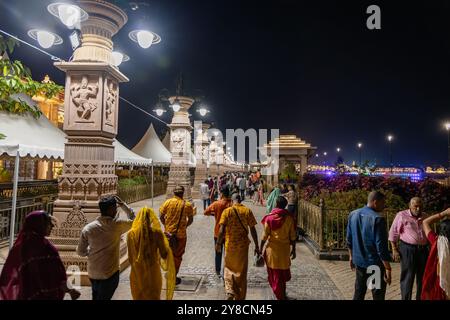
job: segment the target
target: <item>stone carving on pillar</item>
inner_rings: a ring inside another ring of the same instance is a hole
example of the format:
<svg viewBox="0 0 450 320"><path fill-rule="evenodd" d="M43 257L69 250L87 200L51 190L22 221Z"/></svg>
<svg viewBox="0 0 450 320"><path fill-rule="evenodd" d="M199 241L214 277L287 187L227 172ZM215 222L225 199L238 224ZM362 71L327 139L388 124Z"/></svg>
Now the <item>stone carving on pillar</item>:
<svg viewBox="0 0 450 320"><path fill-rule="evenodd" d="M177 153L182 153L186 151L185 145L186 140L185 133L184 131L180 129L177 129L173 131L171 138L171 140L173 144L173 148L172 152Z"/></svg>
<svg viewBox="0 0 450 320"><path fill-rule="evenodd" d="M71 99L76 108L76 113L79 119L78 122L87 122L91 120L92 114L98 107L97 94L98 96L98 85L96 84L89 85L88 76L84 74L81 78L81 84L76 83L72 85L70 91L71 95Z"/></svg>
<svg viewBox="0 0 450 320"><path fill-rule="evenodd" d="M113 80L109 80L109 83L106 89L106 96L107 94L105 113L105 124L110 126L114 126L114 119L115 111L118 100L118 91L119 90L115 89L115 84L117 87L117 83L116 85Z"/></svg>
<svg viewBox="0 0 450 320"><path fill-rule="evenodd" d="M65 93L64 130L66 134L65 156L62 174L58 181L58 198L55 202L53 214L61 224L53 230L50 240L58 247L64 266L76 265L81 268L81 285L90 285L86 271L86 258L78 257L75 252L81 229L100 215L98 201L103 196L116 194L118 181L115 171L113 142L118 129L119 83L129 81L112 63L112 38L127 22L127 15L118 7L104 0L78 0L77 4L89 14L88 20L81 22L82 44L75 50L73 61L55 63L55 66L66 73ZM121 266L125 267L128 261L126 254L126 242L121 242Z"/></svg>

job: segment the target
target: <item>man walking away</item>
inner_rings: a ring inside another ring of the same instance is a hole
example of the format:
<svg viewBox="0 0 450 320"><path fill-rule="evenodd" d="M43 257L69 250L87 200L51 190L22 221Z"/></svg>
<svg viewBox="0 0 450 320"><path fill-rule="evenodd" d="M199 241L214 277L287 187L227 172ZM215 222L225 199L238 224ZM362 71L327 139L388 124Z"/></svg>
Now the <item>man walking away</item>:
<svg viewBox="0 0 450 320"><path fill-rule="evenodd" d="M242 175L241 177L238 184L239 189L242 201L245 201L246 182L246 180Z"/></svg>
<svg viewBox="0 0 450 320"><path fill-rule="evenodd" d="M88 273L92 286L92 296L93 300L110 300L112 297L119 283L120 245L121 235L127 232L131 227L135 216L133 210L129 207L117 196L106 196L99 201L99 205L101 216L85 226L82 230L80 240L77 249L77 254L83 257L88 256ZM117 204L127 214L128 220L120 219L117 214Z"/></svg>
<svg viewBox="0 0 450 320"><path fill-rule="evenodd" d="M219 224L222 214L224 210L232 205L231 199L229 197L229 191L227 187L223 187L221 191L221 199L212 203L204 212L204 216L214 216L215 220L214 235L214 240L215 246L217 243L217 237L218 239L220 225ZM221 275L222 256L222 252L215 251L215 267L216 275L219 276Z"/></svg>
<svg viewBox="0 0 450 320"><path fill-rule="evenodd" d="M200 184L200 190L201 198L203 202L203 206L204 210L210 205L210 191L208 185L208 180L205 180L204 182Z"/></svg>
<svg viewBox="0 0 450 320"><path fill-rule="evenodd" d="M225 269L224 273L225 287L227 295L227 300L245 300L246 296L247 286L248 256L248 251L250 243L248 236L249 229L254 242L255 247L254 254L260 254L257 233L255 227L257 223L253 214L250 209L241 204L241 199L239 194L233 194L232 198L233 206L224 210L221 217L219 234L216 246L216 251L220 252L222 249L222 242L225 233Z"/></svg>
<svg viewBox="0 0 450 320"><path fill-rule="evenodd" d="M385 197L383 193L377 191L373 191L369 194L367 206L354 211L349 215L347 229L347 244L349 251L351 269L356 270L355 291L353 300L364 300L367 289L367 283L369 278L374 281L371 282L373 300L385 300L386 286L391 283L391 267L389 262L391 258L388 249L388 239L386 221L380 214L385 209Z"/></svg>
<svg viewBox="0 0 450 320"><path fill-rule="evenodd" d="M190 202L183 200L184 192L185 191L183 186L178 186L174 188L174 196L163 203L159 210L160 212L160 219L165 229L165 234L169 240L170 248L171 246L175 264L176 272L177 276L181 265L183 254L184 256L187 240L187 227L193 223L193 208ZM176 282L177 285L181 283L181 278L177 277Z"/></svg>

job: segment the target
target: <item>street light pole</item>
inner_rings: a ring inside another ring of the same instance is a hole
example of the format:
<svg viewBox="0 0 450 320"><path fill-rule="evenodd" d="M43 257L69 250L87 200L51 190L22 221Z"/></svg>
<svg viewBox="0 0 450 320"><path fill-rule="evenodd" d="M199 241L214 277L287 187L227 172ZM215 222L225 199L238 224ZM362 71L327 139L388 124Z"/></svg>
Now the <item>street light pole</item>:
<svg viewBox="0 0 450 320"><path fill-rule="evenodd" d="M358 143L357 145L359 149L359 165L361 169L362 166L362 143Z"/></svg>
<svg viewBox="0 0 450 320"><path fill-rule="evenodd" d="M450 170L450 122L447 122L445 125L446 131L447 129L448 147L447 145L448 149L448 170Z"/></svg>
<svg viewBox="0 0 450 320"><path fill-rule="evenodd" d="M388 135L387 138L389 145L389 151L390 165L390 169L392 175L393 169L393 161L392 146L392 142L394 137L392 135Z"/></svg>

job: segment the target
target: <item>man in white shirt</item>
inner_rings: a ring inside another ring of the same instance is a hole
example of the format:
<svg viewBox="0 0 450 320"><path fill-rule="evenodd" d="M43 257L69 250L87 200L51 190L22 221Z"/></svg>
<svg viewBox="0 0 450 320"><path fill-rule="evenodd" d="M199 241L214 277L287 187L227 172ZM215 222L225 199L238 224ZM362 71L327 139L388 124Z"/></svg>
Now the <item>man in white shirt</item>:
<svg viewBox="0 0 450 320"><path fill-rule="evenodd" d="M206 180L202 183L200 183L200 190L201 198L203 201L204 211L210 204L210 191L208 185L208 180Z"/></svg>
<svg viewBox="0 0 450 320"><path fill-rule="evenodd" d="M129 207L117 196L109 196L102 198L99 202L101 216L84 227L82 231L77 251L78 255L88 257L88 275L92 284L92 296L93 300L110 300L112 297L119 283L120 245L121 235L129 231L135 216L133 210ZM128 219L119 219L117 212L117 205L127 213Z"/></svg>

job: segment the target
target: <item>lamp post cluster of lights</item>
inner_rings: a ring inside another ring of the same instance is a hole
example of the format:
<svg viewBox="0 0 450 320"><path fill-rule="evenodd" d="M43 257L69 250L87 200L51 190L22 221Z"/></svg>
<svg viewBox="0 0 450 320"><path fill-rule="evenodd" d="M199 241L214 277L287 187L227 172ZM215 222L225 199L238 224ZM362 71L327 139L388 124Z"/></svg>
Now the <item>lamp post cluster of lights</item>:
<svg viewBox="0 0 450 320"><path fill-rule="evenodd" d="M62 3L58 2L48 5L47 9L50 14L56 17L69 29L80 29L80 24L88 19L89 17L88 13L76 5L68 3ZM48 49L54 46L60 45L64 42L62 37L55 33L47 30L39 29L32 29L28 31L28 36L37 41L40 46L45 49ZM137 43L141 48L146 49L150 48L153 45L161 42L161 37L157 34L148 30L134 30L129 33L129 37L132 41ZM130 61L130 57L124 53L119 51L112 51L112 62L114 66L118 67L124 62ZM70 36L73 49L75 49L79 44L79 40L76 31Z"/></svg>

